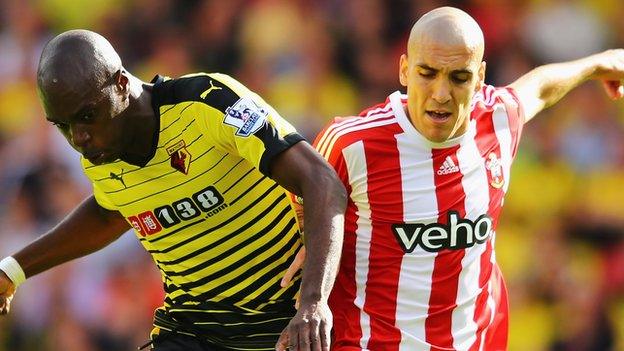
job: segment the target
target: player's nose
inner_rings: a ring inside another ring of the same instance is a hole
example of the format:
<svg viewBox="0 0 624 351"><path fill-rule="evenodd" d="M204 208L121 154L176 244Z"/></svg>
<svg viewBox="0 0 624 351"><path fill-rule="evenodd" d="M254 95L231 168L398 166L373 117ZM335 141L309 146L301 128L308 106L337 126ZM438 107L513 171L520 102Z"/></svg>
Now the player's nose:
<svg viewBox="0 0 624 351"><path fill-rule="evenodd" d="M438 103L443 104L447 103L450 99L451 95L450 93L451 89L450 84L447 80L443 79L439 79L433 84L432 91L432 99Z"/></svg>
<svg viewBox="0 0 624 351"><path fill-rule="evenodd" d="M71 141L74 146L78 148L83 148L88 145L88 144L91 139L91 135L85 128L78 125L72 125L70 129L70 135Z"/></svg>

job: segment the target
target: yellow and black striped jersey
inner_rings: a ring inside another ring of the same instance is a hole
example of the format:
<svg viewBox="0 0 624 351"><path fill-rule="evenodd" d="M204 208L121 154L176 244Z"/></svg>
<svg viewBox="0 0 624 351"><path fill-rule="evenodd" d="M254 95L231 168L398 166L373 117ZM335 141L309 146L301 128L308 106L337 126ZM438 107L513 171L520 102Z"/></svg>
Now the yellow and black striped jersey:
<svg viewBox="0 0 624 351"><path fill-rule="evenodd" d="M157 77L153 82L152 103L160 124L152 158L142 167L119 161L97 166L82 158L83 169L93 184L95 198L102 207L120 212L134 228L138 239L153 258L162 274L166 295L163 311L177 320L198 328L216 344L234 349L263 350L272 348L280 332L294 314L293 303L299 284L299 278L287 289L280 288L279 282L301 244L301 240L296 216L285 190L270 178L270 163L275 156L303 139L291 125L257 95L229 76L222 74L194 74L175 79ZM172 327L161 322L163 328Z"/></svg>

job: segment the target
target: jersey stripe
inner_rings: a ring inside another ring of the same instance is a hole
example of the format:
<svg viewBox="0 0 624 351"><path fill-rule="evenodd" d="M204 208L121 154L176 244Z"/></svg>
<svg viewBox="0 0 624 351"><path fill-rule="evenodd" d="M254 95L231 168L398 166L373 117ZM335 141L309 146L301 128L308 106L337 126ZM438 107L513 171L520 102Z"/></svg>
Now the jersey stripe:
<svg viewBox="0 0 624 351"><path fill-rule="evenodd" d="M429 301L429 315L425 323L427 335L426 340L437 347L432 347L432 350L444 349L453 350L453 337L451 332L452 320L452 313L456 306L456 302L459 276L462 267L461 263L465 254L464 250L445 250L439 251L435 259L432 280L431 295ZM448 224L448 219L447 215L449 211L456 211L461 218L465 217L464 199L465 195L462 186L462 173L458 172L439 176L436 171L434 178L439 215L437 223ZM432 149L433 169L438 170L442 165L446 157L450 156L456 165L458 164L457 155L458 146L442 149Z"/></svg>
<svg viewBox="0 0 624 351"><path fill-rule="evenodd" d="M488 170L487 177L490 201L488 211L493 218L493 229L496 230L505 190L509 181L509 171L511 164L511 146L507 114L500 104L494 104L492 114L478 118L478 133L477 140L481 155L486 162L491 162L489 155L494 154L501 163L505 186L491 186L497 183L493 177L492 168ZM487 242L486 250L481 258L481 273L479 277L479 285L482 289L477 299L474 320L479 326L476 339L470 350L490 349L494 345L483 343L484 333L495 329L499 326L491 323L495 307L491 292L494 287L499 291L499 286L491 286L499 283L492 280L495 263L493 255L493 243L495 231L492 238Z"/></svg>
<svg viewBox="0 0 624 351"><path fill-rule="evenodd" d="M478 327L473 318L476 309L475 302L479 290L484 284L480 285L479 276L484 272L480 261L486 249L486 243L466 248L458 283L458 291L456 301L457 306L453 313L452 321L453 341L453 347L458 350L467 350L477 338L476 334ZM484 162L474 162L475 159L481 160L481 155L476 142L476 122L472 119L466 135L461 144L457 154L460 170L463 175L462 184L465 195L465 218L475 221L482 215L488 213L488 206L489 198L487 193L482 190L488 187Z"/></svg>
<svg viewBox="0 0 624 351"><path fill-rule="evenodd" d="M365 308L367 297L367 292L364 288L367 284L371 241L372 233L372 229L370 220L371 216L371 210L368 195L368 186L367 171L360 173L367 169L364 146L362 142L358 142L346 147L343 151L344 157L353 161L347 164L348 172L348 176L351 178L363 175L367 178L358 183L359 188L351 191L351 201L358 204L356 215L356 226L355 230L353 254L354 260L354 279L356 288L353 302L358 308L358 312L349 315L341 321L352 334L353 340L359 340L359 346L366 349L371 336L370 316ZM348 327L353 320L357 323L358 329ZM353 311L344 311L348 313Z"/></svg>
<svg viewBox="0 0 624 351"><path fill-rule="evenodd" d="M397 299L396 324L398 329L402 331L402 339L399 347L400 351L429 350L429 345L426 341L425 323L429 309L429 301L431 293L431 281L434 264L435 253L427 252L418 247L414 252L404 255L402 263ZM438 208L434 180L434 168L430 150L420 147L412 134L402 133L396 136L398 146L400 153L400 161L403 171L401 177L403 185L403 222L428 224L435 223L437 219L436 209ZM412 172L421 167L427 172ZM417 267L416 272L412 267Z"/></svg>
<svg viewBox="0 0 624 351"><path fill-rule="evenodd" d="M401 172L399 152L396 143L389 143L388 139L382 140L370 138L363 144L368 170L380 169L384 172L368 171L368 193L375 195L369 197L372 225L370 244L369 265L382 268L368 271L364 309L368 314L377 317L370 321L371 329L371 338L367 345L369 350L379 350L386 347L388 340L394 344L396 349L401 338L400 332L396 329L395 324L398 285L403 255L403 251L398 245L388 246L388 243L397 243L389 224L382 219L388 217L384 214L389 212L399 217L403 217L402 198L403 189L400 180L402 176ZM384 158L373 157L380 150L384 150ZM373 129L368 133L376 133Z"/></svg>
<svg viewBox="0 0 624 351"><path fill-rule="evenodd" d="M492 275L490 279L490 284L491 288L490 293L491 298L488 302L492 304L492 308L495 312L492 317L490 327L486 330L483 345L480 350L507 350L508 330L508 305L506 288L498 265L493 265Z"/></svg>

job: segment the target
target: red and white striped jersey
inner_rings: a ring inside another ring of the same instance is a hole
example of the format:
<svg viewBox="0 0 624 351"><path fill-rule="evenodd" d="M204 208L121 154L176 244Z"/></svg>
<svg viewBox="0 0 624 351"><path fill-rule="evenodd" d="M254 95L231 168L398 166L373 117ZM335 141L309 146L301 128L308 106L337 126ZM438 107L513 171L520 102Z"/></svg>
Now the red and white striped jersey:
<svg viewBox="0 0 624 351"><path fill-rule="evenodd" d="M505 193L509 184L511 164L516 154L524 119L518 99L511 89L486 86L473 99L469 127L465 135L440 143L433 143L417 132L404 112L407 96L394 92L386 101L363 112L360 116L336 119L319 134L315 143L317 149L333 166L347 188L349 199L345 220L345 236L340 270L329 302L334 315L334 336L332 350L344 351L361 350L383 351L390 350L506 350L508 313L506 289L495 259L494 248L495 232Z"/></svg>

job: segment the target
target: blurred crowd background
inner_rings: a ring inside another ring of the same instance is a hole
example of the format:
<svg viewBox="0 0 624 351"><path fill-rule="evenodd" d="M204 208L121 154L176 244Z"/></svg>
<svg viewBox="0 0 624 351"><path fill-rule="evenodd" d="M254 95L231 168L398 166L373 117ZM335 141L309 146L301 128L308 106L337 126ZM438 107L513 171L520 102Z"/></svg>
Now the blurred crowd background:
<svg viewBox="0 0 624 351"><path fill-rule="evenodd" d="M35 70L42 47L53 35L70 28L86 28L100 32L115 45L127 69L147 82L157 73L173 77L197 71L228 73L259 93L310 140L332 116L355 114L398 89L398 60L413 22L425 12L440 5L453 5L468 11L481 24L486 38L487 84L506 85L538 64L577 58L609 48L624 47L624 0L477 0L455 1L411 0L227 0L186 1L160 0L0 0L0 257L10 254L54 225L91 191L79 168L78 156L46 121L35 91ZM527 125L497 235L497 256L509 285L511 304L510 350L561 351L624 350L624 103L609 101L598 83L587 83ZM0 351L62 350L69 351L131 350L147 341L153 309L162 302L161 279L149 256L140 247L133 233L127 233L117 242L98 253L29 279L17 292L10 315L0 320Z"/></svg>

